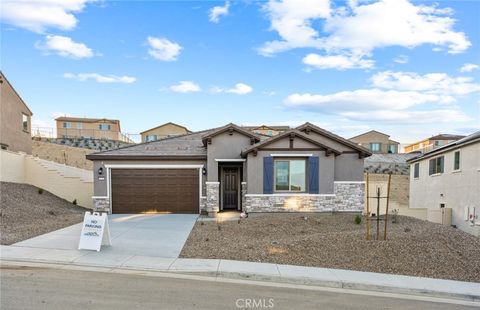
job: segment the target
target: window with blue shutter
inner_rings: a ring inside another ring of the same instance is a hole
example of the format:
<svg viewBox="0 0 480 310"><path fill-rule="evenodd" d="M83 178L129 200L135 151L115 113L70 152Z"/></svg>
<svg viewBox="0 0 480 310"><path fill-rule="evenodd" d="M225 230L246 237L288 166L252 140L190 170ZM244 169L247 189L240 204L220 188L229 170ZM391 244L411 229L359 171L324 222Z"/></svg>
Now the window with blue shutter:
<svg viewBox="0 0 480 310"><path fill-rule="evenodd" d="M272 194L273 192L273 157L267 156L263 158L263 193L266 194Z"/></svg>
<svg viewBox="0 0 480 310"><path fill-rule="evenodd" d="M319 192L319 157L317 156L310 156L308 160L308 166L309 172L308 170L309 183L308 192L312 194L318 194Z"/></svg>

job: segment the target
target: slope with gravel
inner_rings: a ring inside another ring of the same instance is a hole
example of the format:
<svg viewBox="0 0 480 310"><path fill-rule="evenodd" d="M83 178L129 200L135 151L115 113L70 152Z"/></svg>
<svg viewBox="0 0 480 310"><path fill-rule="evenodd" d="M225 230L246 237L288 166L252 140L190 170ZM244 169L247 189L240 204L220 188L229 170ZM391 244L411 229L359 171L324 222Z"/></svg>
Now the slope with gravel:
<svg viewBox="0 0 480 310"><path fill-rule="evenodd" d="M4 245L8 245L78 223L82 221L84 213L87 209L77 206L44 190L40 195L38 188L30 185L16 183L0 182L0 232L1 230L0 244Z"/></svg>
<svg viewBox="0 0 480 310"><path fill-rule="evenodd" d="M389 222L387 241L365 240L365 226L363 220L360 226L354 223L355 214L297 214L253 214L239 224L235 221L215 222L197 222L182 251L181 257L192 258L212 258L264 262L365 271L480 282L480 239L454 228L399 215L396 224ZM380 234L383 238L383 221ZM373 234L376 230L373 223Z"/></svg>

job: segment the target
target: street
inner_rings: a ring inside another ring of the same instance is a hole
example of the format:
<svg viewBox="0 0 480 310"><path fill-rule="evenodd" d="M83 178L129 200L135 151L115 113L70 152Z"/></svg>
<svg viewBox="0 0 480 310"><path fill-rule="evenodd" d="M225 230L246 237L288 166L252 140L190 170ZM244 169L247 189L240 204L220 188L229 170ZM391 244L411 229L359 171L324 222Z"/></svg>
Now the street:
<svg viewBox="0 0 480 310"><path fill-rule="evenodd" d="M435 303L424 301L382 297L316 290L300 289L289 287L262 286L250 284L234 283L226 283L211 281L131 274L125 274L19 266L9 266L3 265L1 269L1 309L116 309L228 309L403 309L474 309L472 307L443 303Z"/></svg>

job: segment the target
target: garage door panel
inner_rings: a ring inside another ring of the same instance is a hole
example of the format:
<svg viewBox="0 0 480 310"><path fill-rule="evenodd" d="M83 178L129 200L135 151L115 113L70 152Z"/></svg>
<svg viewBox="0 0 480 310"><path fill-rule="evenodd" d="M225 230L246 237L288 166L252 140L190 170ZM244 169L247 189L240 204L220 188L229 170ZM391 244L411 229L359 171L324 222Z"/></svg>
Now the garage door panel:
<svg viewBox="0 0 480 310"><path fill-rule="evenodd" d="M111 174L112 200L112 213L134 213L157 212L188 213L199 213L199 178L197 169L112 169Z"/></svg>

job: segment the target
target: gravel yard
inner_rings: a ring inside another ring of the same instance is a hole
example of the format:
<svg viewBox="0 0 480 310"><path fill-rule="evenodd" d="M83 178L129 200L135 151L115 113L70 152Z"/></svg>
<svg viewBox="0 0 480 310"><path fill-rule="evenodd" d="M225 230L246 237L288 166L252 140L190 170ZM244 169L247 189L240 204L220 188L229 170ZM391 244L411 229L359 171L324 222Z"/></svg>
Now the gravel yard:
<svg viewBox="0 0 480 310"><path fill-rule="evenodd" d="M322 267L417 276L476 282L480 282L480 239L453 228L408 217L398 216L395 225L389 220L388 241L365 240L365 231L364 218L359 226L354 223L355 214L304 214L294 213L278 214L253 214L239 224L235 221L213 222L197 222L182 251L180 257L191 258L215 258ZM375 224L372 222L372 234L375 234ZM383 239L383 222L381 222L381 235Z"/></svg>
<svg viewBox="0 0 480 310"><path fill-rule="evenodd" d="M1 233L0 244L4 245L8 245L78 223L82 221L84 213L87 209L80 207L58 197L46 191L40 194L38 188L30 185L4 182L0 182L0 229Z"/></svg>

